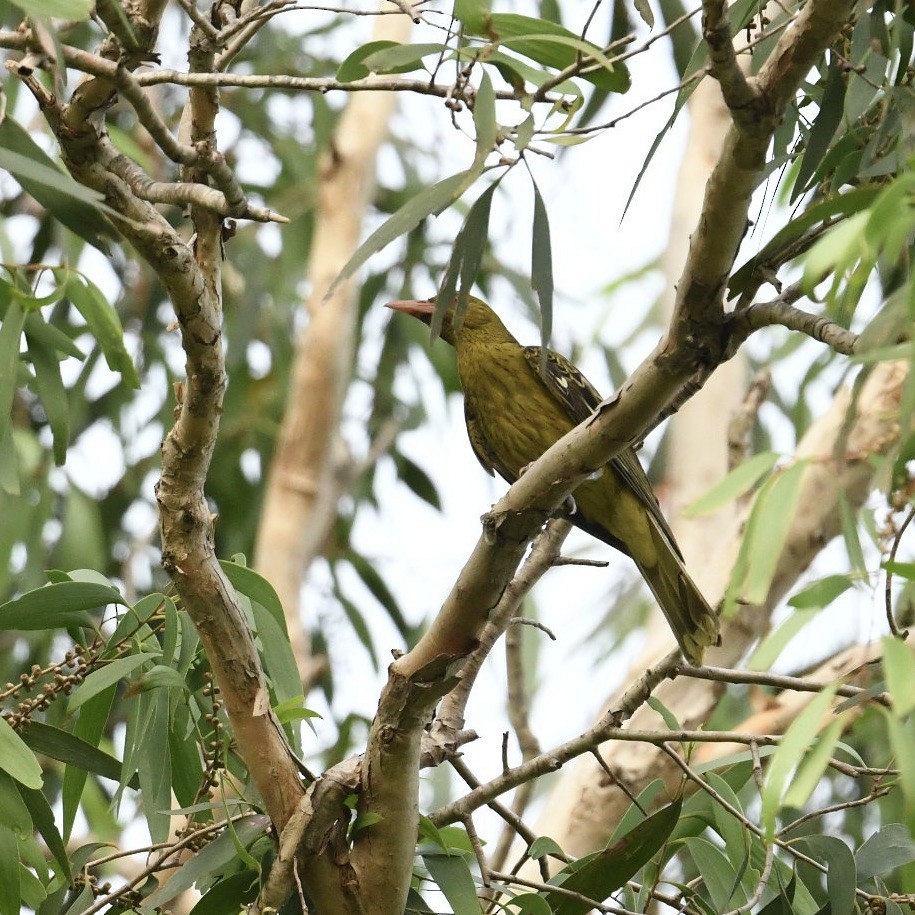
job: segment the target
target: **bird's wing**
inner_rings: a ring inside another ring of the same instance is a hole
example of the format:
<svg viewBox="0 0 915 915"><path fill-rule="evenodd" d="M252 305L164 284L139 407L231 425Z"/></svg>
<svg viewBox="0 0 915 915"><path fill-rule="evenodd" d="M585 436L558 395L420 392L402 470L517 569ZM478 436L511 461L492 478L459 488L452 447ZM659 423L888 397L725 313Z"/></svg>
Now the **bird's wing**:
<svg viewBox="0 0 915 915"><path fill-rule="evenodd" d="M464 401L465 422L468 435L472 448L478 460L489 475L494 477L495 460L486 447L484 438L481 431L478 419L469 399L465 396Z"/></svg>
<svg viewBox="0 0 915 915"><path fill-rule="evenodd" d="M585 420L597 409L602 399L599 393L583 374L566 358L552 350L548 350L545 364L541 364L541 348L537 346L524 347L525 358L552 395L562 403L575 423L579 424ZM658 501L645 472L633 449L629 447L615 456L610 463L626 487L635 494L645 506L676 554L682 557L668 523L661 511Z"/></svg>
<svg viewBox="0 0 915 915"><path fill-rule="evenodd" d="M602 399L599 393L578 369L567 359L555 351L548 350L545 363L541 364L541 346L529 346L523 348L524 354L531 367L544 383L552 395L564 405L569 415L576 424L583 422L596 410Z"/></svg>

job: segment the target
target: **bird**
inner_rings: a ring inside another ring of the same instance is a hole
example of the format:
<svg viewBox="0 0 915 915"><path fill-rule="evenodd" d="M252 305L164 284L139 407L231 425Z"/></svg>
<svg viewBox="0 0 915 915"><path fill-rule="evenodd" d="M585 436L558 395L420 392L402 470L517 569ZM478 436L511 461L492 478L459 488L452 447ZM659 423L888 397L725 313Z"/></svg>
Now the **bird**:
<svg viewBox="0 0 915 915"><path fill-rule="evenodd" d="M487 303L470 295L462 315L456 315L457 298L446 311L439 335L456 350L458 373L463 391L466 428L474 454L490 476L497 472L510 484L560 438L591 415L603 400L595 388L567 358L549 349L544 360L540 346L522 346ZM719 618L686 570L683 557L634 449L629 446L574 490L571 523L632 558L661 608L685 658L693 665L701 665L705 649L719 643ZM386 306L431 325L436 299L390 301Z"/></svg>

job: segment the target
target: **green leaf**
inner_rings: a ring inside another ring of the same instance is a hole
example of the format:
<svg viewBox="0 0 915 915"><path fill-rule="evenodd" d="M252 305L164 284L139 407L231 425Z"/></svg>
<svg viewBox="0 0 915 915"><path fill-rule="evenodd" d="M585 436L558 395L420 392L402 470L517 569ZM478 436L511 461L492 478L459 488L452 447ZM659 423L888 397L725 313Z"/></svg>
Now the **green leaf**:
<svg viewBox="0 0 915 915"><path fill-rule="evenodd" d="M17 781L29 788L40 789L43 783L42 770L34 754L25 743L7 722L5 717L0 716L0 768Z"/></svg>
<svg viewBox="0 0 915 915"><path fill-rule="evenodd" d="M144 915L151 915L157 907L162 907L182 893L220 871L238 857L234 836L227 830L198 852L172 875L167 882L144 900L137 910ZM248 847L257 839L269 833L270 819L263 815L252 815L234 823L235 834L244 847Z"/></svg>
<svg viewBox="0 0 915 915"><path fill-rule="evenodd" d="M73 736L97 748L107 727L115 695L116 688L113 684L105 691L83 704L73 728ZM68 765L64 770L62 791L63 821L63 834L69 840L88 775L85 769ZM122 765L119 784L125 784L126 779Z"/></svg>
<svg viewBox="0 0 915 915"><path fill-rule="evenodd" d="M475 98L473 110L473 118L476 136L476 163L481 166L489 154L495 149L499 131L499 126L496 120L495 95L489 74L484 71Z"/></svg>
<svg viewBox="0 0 915 915"><path fill-rule="evenodd" d="M892 823L882 827L879 831L870 836L855 853L855 857L858 873L858 879L861 883L874 877L890 873L915 860L915 843L905 825L898 823Z"/></svg>
<svg viewBox="0 0 915 915"><path fill-rule="evenodd" d="M161 664L157 664L142 673L132 681L126 693L127 696L132 696L142 692L146 692L156 689L174 689L185 692L188 688L185 678L174 668Z"/></svg>
<svg viewBox="0 0 915 915"><path fill-rule="evenodd" d="M753 257L739 268L732 276L729 283L729 297L733 297L745 291L757 265L773 259L777 254L790 246L808 230L837 215L850 216L868 208L874 201L880 192L880 188L871 186L858 188L842 193L837 193L811 206L801 215L790 222L782 229Z"/></svg>
<svg viewBox="0 0 915 915"><path fill-rule="evenodd" d="M18 848L18 844L15 833L6 824L0 824L0 915L20 915L21 906L20 883L20 868Z"/></svg>
<svg viewBox="0 0 915 915"><path fill-rule="evenodd" d="M911 646L894 637L887 636L882 639L883 651L882 662L887 684L887 690L891 699L895 715L901 718L915 710L915 652Z"/></svg>
<svg viewBox="0 0 915 915"><path fill-rule="evenodd" d="M779 458L776 452L766 451L755 455L736 467L702 496L684 509L683 513L685 517L695 517L702 514L713 512L751 490L761 478L773 469Z"/></svg>
<svg viewBox="0 0 915 915"><path fill-rule="evenodd" d="M750 604L760 604L765 601L776 570L781 551L793 521L807 462L797 461L769 479L761 490L754 504L741 550L745 562L743 578L737 584L737 590L744 601Z"/></svg>
<svg viewBox="0 0 915 915"><path fill-rule="evenodd" d="M817 285L829 274L841 274L860 259L868 257L869 249L865 239L865 229L869 216L866 211L856 213L831 228L817 241L804 258L804 269L801 284L805 294L812 296Z"/></svg>
<svg viewBox="0 0 915 915"><path fill-rule="evenodd" d="M847 75L834 52L831 56L829 68L818 112L808 136L792 190L791 203L807 189L807 184L821 162L842 120L847 81Z"/></svg>
<svg viewBox="0 0 915 915"><path fill-rule="evenodd" d="M119 781L121 777L121 764L119 760L90 743L70 732L42 722L32 721L21 735L23 740L34 752L109 779ZM135 780L130 787L137 787Z"/></svg>
<svg viewBox="0 0 915 915"><path fill-rule="evenodd" d="M21 125L8 117L0 121L0 167L9 171L26 191L58 220L77 235L107 254L109 249L104 236L113 234L112 228L102 216L101 195L82 186L67 174L61 171ZM41 0L42 5L58 2L69 3L69 0ZM89 3L88 10L92 8L91 0L77 0L80 4ZM89 16L66 16L62 18L85 19Z"/></svg>
<svg viewBox="0 0 915 915"><path fill-rule="evenodd" d="M442 44L423 44L407 45L391 40L375 40L362 45L347 56L337 69L336 79L341 82L349 82L367 78L372 72L403 73L417 69L421 64L422 57L447 50L447 46Z"/></svg>
<svg viewBox="0 0 915 915"><path fill-rule="evenodd" d="M472 206L457 236L437 297L430 327L431 336L433 340L439 336L446 311L454 300L457 291L457 304L453 320L458 323L462 320L472 285L478 272L486 247L492 199L499 182L495 182L482 192Z"/></svg>
<svg viewBox="0 0 915 915"><path fill-rule="evenodd" d="M817 607L808 609L800 609L791 615L777 628L766 636L753 653L748 663L750 669L760 671L769 669L790 641L813 619L817 616L822 608Z"/></svg>
<svg viewBox="0 0 915 915"><path fill-rule="evenodd" d="M108 662L102 667L92 671L83 681L71 695L68 706L68 712L72 713L87 701L127 676L139 667L158 658L159 654L141 652Z"/></svg>
<svg viewBox="0 0 915 915"><path fill-rule="evenodd" d="M467 862L462 855L424 854L423 860L431 876L446 898L455 915L480 915L482 910L471 873Z"/></svg>
<svg viewBox="0 0 915 915"><path fill-rule="evenodd" d="M626 93L631 85L628 70L620 63L613 64L598 46L581 38L557 23L511 13L499 13L485 18L485 37L497 44L504 46L544 66L562 70L576 62L580 55L595 60L595 67L579 74L581 78L606 91Z"/></svg>
<svg viewBox="0 0 915 915"><path fill-rule="evenodd" d="M259 887L258 874L249 870L236 873L213 885L190 911L190 915L230 915L256 899Z"/></svg>
<svg viewBox="0 0 915 915"><path fill-rule="evenodd" d="M350 277L374 254L381 250L394 240L411 231L424 219L433 214L437 215L459 198L473 182L479 173L474 168L445 178L410 198L376 230L360 246L343 267L329 288L327 295L331 294L339 284Z"/></svg>
<svg viewBox="0 0 915 915"><path fill-rule="evenodd" d="M735 869L726 856L708 840L700 837L690 837L685 843L693 858L716 911L721 912L731 909L734 905L742 904L745 900L741 895L734 896L740 884Z"/></svg>
<svg viewBox="0 0 915 915"><path fill-rule="evenodd" d="M836 599L854 585L855 578L849 575L838 574L825 577L814 582L795 594L787 601L788 605L798 609L821 609L827 607Z"/></svg>
<svg viewBox="0 0 915 915"><path fill-rule="evenodd" d="M33 823L27 806L24 802L19 790L17 782L4 772L0 770L0 823L8 827L21 837L30 836L33 830Z"/></svg>
<svg viewBox="0 0 915 915"><path fill-rule="evenodd" d="M549 855L555 856L561 859L566 856L560 845L553 838L546 836L539 836L531 844L528 850L529 856L534 859Z"/></svg>
<svg viewBox="0 0 915 915"><path fill-rule="evenodd" d="M776 820L790 776L814 743L832 703L838 684L831 684L818 693L797 716L785 733L769 764L761 793L762 806L761 820L769 840L774 836Z"/></svg>
<svg viewBox="0 0 915 915"><path fill-rule="evenodd" d="M910 720L903 721L900 717L881 709L886 722L890 745L899 771L897 782L902 791L906 821L910 823L915 822L915 728Z"/></svg>
<svg viewBox="0 0 915 915"><path fill-rule="evenodd" d="M0 630L18 629L23 630L45 630L76 625L90 627L95 625L93 619L85 611L109 605L125 603L119 592L112 587L90 582L67 581L48 585L31 591L0 606Z"/></svg>
<svg viewBox="0 0 915 915"><path fill-rule="evenodd" d="M67 394L63 384L57 351L46 346L34 338L26 328L26 338L28 349L28 355L34 370L35 376L32 384L46 414L53 438L53 452L55 463L59 466L64 463L69 442L69 422L70 412Z"/></svg>
<svg viewBox="0 0 915 915"><path fill-rule="evenodd" d="M252 569L236 562L221 560L220 565L235 589L246 596L253 602L260 604L264 609L268 611L284 634L288 637L285 615L281 602L275 590L269 581Z"/></svg>
<svg viewBox="0 0 915 915"><path fill-rule="evenodd" d="M792 845L799 846L810 855L827 866L827 891L829 899L830 915L852 915L855 909L855 895L857 880L856 864L853 853L846 843L837 837L828 835L810 835L793 842Z"/></svg>
<svg viewBox="0 0 915 915"><path fill-rule="evenodd" d="M595 901L602 901L627 883L664 845L677 825L682 807L681 801L677 800L646 818L621 838L601 851L578 860L562 871L551 881ZM558 894L544 891L544 895L557 915L583 915L591 909L588 905Z"/></svg>
<svg viewBox="0 0 915 915"><path fill-rule="evenodd" d="M90 16L94 7L93 0L13 0L16 6L23 10L27 15L70 20L83 21L87 20Z"/></svg>
<svg viewBox="0 0 915 915"><path fill-rule="evenodd" d="M364 58L362 64L372 73L399 73L408 72L420 68L422 58L432 55L439 55L448 50L448 46L440 43L401 44L393 41L388 48L376 50Z"/></svg>
<svg viewBox="0 0 915 915"><path fill-rule="evenodd" d="M132 360L125 347L123 329L117 313L98 287L87 278L76 274L71 274L66 283L65 294L81 314L99 345L111 370L120 373L124 382L134 388L140 388L140 380Z"/></svg>
<svg viewBox="0 0 915 915"><path fill-rule="evenodd" d="M485 28L485 24L489 14L491 5L489 0L455 0L453 12L454 18L463 23L466 30L472 33L478 33Z"/></svg>
<svg viewBox="0 0 915 915"><path fill-rule="evenodd" d="M0 433L7 434L9 429L10 414L17 383L20 363L19 346L25 318L25 312L18 301L10 301L0 325Z"/></svg>
<svg viewBox="0 0 915 915"><path fill-rule="evenodd" d="M847 716L841 716L831 721L819 736L812 751L805 754L797 769L789 789L785 795L782 804L787 807L803 808L819 783L830 761L833 751L841 736Z"/></svg>
<svg viewBox="0 0 915 915"><path fill-rule="evenodd" d="M60 873L68 882L71 876L68 854L62 838L57 828L53 811L43 793L37 789L31 789L19 784L19 790L23 800L29 811L32 822L56 861Z"/></svg>
<svg viewBox="0 0 915 915"><path fill-rule="evenodd" d="M544 368L552 330L554 285L550 228L547 210L538 187L532 176L534 196L534 207L532 233L531 266L531 283L540 305L541 329L541 360Z"/></svg>
<svg viewBox="0 0 915 915"><path fill-rule="evenodd" d="M511 915L552 915L553 910L543 897L536 893L530 892L528 893L523 893L513 897L509 903Z"/></svg>

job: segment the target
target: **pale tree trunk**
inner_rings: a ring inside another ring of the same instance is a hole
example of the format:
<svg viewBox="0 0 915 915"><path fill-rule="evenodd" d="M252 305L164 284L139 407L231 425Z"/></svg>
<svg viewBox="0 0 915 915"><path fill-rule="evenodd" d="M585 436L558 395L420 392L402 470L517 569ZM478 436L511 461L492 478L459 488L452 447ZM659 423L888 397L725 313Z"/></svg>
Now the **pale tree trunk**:
<svg viewBox="0 0 915 915"><path fill-rule="evenodd" d="M353 278L340 283L327 295L333 281L359 244L363 215L373 193L375 160L395 107L395 93L367 92L352 95L319 165L319 203L314 238L307 269L310 291L306 305L310 319L297 344L288 402L268 480L255 551L255 567L275 587L285 611L289 633L301 675L307 688L315 673L307 630L300 613L300 591L310 562L319 551L332 524L340 491L340 455L346 451L338 432L342 401L350 376L354 347L355 312L357 287ZM412 22L408 15L382 15L377 17L373 39L407 42ZM390 10L390 4L381 0L378 7Z"/></svg>

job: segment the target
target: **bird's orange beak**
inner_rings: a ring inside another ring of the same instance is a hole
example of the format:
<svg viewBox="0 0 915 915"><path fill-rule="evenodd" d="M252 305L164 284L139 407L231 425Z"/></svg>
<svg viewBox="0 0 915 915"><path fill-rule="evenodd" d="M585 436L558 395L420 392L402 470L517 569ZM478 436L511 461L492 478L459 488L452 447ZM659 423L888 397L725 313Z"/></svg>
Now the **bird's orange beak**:
<svg viewBox="0 0 915 915"><path fill-rule="evenodd" d="M434 305L431 301L425 300L401 300L387 303L385 307L414 316L428 324L431 320L434 310Z"/></svg>

